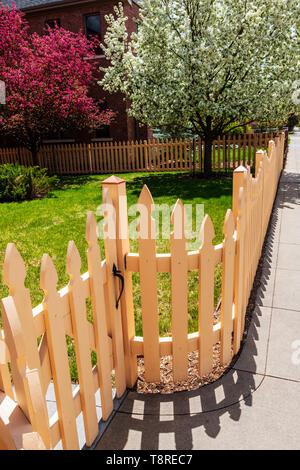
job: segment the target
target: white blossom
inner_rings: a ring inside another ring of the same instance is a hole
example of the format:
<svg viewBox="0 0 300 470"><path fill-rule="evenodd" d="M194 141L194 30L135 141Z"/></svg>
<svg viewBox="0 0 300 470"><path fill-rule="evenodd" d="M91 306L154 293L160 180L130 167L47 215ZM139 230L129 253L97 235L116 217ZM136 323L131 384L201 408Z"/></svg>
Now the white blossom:
<svg viewBox="0 0 300 470"><path fill-rule="evenodd" d="M254 121L283 122L288 114L295 111L293 83L299 78L299 30L300 5L298 0L266 0L262 1L246 0L146 0L140 11L137 34L128 35L122 4L115 8L115 14L107 17L108 27L103 48L105 55L110 61L100 85L110 92L122 91L130 102L129 114L138 120L153 127L168 125L193 126L195 131L208 140L222 133L232 123L244 123Z"/></svg>

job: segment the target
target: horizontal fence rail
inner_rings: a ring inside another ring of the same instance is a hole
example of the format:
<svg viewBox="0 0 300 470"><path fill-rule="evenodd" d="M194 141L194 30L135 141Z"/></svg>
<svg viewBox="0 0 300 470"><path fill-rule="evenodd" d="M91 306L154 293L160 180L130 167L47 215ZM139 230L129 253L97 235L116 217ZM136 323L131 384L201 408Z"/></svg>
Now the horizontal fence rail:
<svg viewBox="0 0 300 470"><path fill-rule="evenodd" d="M283 134L268 143L268 152L259 149L255 156L255 175L242 165L233 172L233 207L227 211L223 226L224 240L220 245L213 245L214 229L210 216L205 216L199 235L202 244L199 250L189 252L186 246L184 205L178 200L171 217L174 230L170 238L170 254L156 253L155 220L152 216L153 200L149 190L145 185L139 198L139 204L144 207L139 220L138 253L131 253L129 248L126 182L114 175L103 182L105 250L106 258L101 260L95 217L92 213L88 213L86 229L88 272L80 274L81 260L74 241L68 244L66 267L70 280L67 286L57 292L57 273L50 257L45 254L42 259L40 285L44 293L44 301L32 310L29 291L24 285L26 267L13 242L7 246L3 274L4 283L9 287L9 296L1 301L3 328L0 332L0 448L54 448L60 440L64 449L79 449L76 418L82 412L87 446L91 446L99 433L95 394L100 390L103 421L107 420L113 411L111 372L115 370L115 384L117 397L121 397L126 389L134 386L138 377L136 356L143 356L146 381L160 382L160 357L167 355L172 356L173 378L177 381L186 380L188 372L188 352L198 351L199 376L205 376L213 370L213 346L220 342L220 363L226 365L239 350L244 329L246 309L269 221L283 164L285 138ZM159 311L157 285L157 273L171 273L171 302L172 336L166 338L159 335ZM198 270L198 330L188 335L188 271ZM132 275L139 272L142 311L143 337L136 337L133 300ZM79 381L78 386L72 391L67 354L66 335L74 339ZM214 269L217 263L222 266L222 292L220 321L214 322ZM54 385L57 412L49 421L45 394L51 381ZM93 322L87 320L86 301L91 298ZM91 351L97 354L97 366L91 367ZM175 236L175 229L181 231L181 236ZM124 290L120 298L121 283ZM112 218L109 207L114 209ZM116 275L121 276L122 284Z"/></svg>
<svg viewBox="0 0 300 470"><path fill-rule="evenodd" d="M189 171L193 170L200 171L204 169L204 142L198 137L197 139L177 139L138 141L133 142L103 143L96 142L88 144L81 143L69 144L55 144L43 145L40 149L38 156L40 166L47 169L54 174L97 174L131 172L166 171ZM255 154L258 149L267 149L269 141L276 137L272 132L262 134L246 134L220 137L212 143L212 168L216 171L232 170L241 165L255 166ZM24 148L0 148L0 164L18 162L26 166L33 165L31 152Z"/></svg>

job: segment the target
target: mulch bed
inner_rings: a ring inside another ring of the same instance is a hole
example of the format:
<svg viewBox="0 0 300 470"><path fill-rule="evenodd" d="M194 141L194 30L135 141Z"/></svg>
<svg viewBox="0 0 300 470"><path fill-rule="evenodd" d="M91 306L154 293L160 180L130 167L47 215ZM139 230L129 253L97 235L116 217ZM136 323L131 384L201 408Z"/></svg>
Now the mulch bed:
<svg viewBox="0 0 300 470"><path fill-rule="evenodd" d="M154 394L158 393L165 394L169 394L180 391L193 390L197 389L211 382L213 382L223 375L227 368L220 365L219 359L220 343L217 343L213 349L213 370L208 376L202 377L199 376L198 367L198 350L188 354L188 377L186 381L174 382L172 370L172 356L163 356L160 363L161 379L160 383L150 383L145 380L144 358L140 357L138 359L138 379L136 387L136 392L143 394Z"/></svg>

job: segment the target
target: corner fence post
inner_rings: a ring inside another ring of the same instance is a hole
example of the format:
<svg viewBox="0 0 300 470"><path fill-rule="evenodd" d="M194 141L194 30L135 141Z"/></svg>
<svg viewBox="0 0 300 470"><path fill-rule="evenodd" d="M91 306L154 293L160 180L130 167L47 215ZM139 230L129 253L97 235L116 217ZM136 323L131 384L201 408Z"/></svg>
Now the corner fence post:
<svg viewBox="0 0 300 470"><path fill-rule="evenodd" d="M126 270L126 256L129 252L130 247L129 244L128 221L127 207L126 184L125 180L115 176L111 176L102 182L102 187L103 191L108 187L116 213L116 238L117 260L118 265L117 268L121 273L124 279L124 291L121 297L119 308L121 312L122 320L123 337L126 381L126 386L132 389L137 380L137 357L131 351L131 341L135 336L135 326L132 287L132 273Z"/></svg>

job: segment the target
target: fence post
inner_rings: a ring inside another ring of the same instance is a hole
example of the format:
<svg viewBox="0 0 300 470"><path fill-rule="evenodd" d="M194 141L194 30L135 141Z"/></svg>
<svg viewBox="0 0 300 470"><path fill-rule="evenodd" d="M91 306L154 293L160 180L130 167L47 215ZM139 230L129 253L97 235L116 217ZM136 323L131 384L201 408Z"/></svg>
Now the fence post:
<svg viewBox="0 0 300 470"><path fill-rule="evenodd" d="M129 252L128 216L127 211L126 183L123 179L113 176L102 182L103 191L108 187L116 213L116 244L118 268L121 272L124 278L124 292L121 298L120 303L122 322L125 366L126 384L128 388L132 388L137 380L137 360L136 355L132 354L131 349L131 341L135 336L135 326L132 287L132 273L126 270L126 256Z"/></svg>

